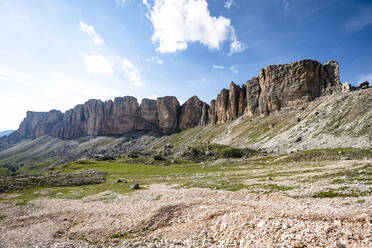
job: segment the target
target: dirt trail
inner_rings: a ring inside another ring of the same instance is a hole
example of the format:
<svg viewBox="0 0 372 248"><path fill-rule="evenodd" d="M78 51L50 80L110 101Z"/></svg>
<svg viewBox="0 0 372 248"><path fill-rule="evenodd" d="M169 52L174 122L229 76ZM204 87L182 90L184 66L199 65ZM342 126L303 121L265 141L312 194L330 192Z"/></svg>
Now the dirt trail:
<svg viewBox="0 0 372 248"><path fill-rule="evenodd" d="M0 215L6 216L0 223L0 247L147 247L359 247L372 247L372 197L321 199L306 198L294 199L278 195L264 195L250 194L243 191L233 193L206 189L179 189L165 185L151 185L148 190L141 190L125 196L110 192L104 192L81 200L39 199L21 211L16 211L18 207L0 205Z"/></svg>

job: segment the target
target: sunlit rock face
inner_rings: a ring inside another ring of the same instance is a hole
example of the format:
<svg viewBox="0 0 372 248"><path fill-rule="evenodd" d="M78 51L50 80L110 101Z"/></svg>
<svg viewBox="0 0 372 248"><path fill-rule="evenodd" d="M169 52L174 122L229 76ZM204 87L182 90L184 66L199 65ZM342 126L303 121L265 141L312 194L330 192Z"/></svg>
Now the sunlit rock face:
<svg viewBox="0 0 372 248"><path fill-rule="evenodd" d="M161 97L156 100L143 99L140 105L136 98L130 96L120 97L104 102L100 100L92 99L64 113L54 110L47 112L29 112L17 131L11 135L24 138L36 138L46 135L69 139L87 136L118 135L136 131L153 131L165 134L171 133L201 125L225 123L236 119L242 116L254 117L271 114L284 108L298 106L322 96L333 94L342 90L339 73L339 66L337 62L331 61L324 64L311 60L303 60L289 64L268 66L260 71L259 75L249 80L241 86L231 82L229 89L223 89L209 105L203 102L196 96L191 97L181 106L176 97L172 96Z"/></svg>
<svg viewBox="0 0 372 248"><path fill-rule="evenodd" d="M297 106L315 99L321 96L328 95L341 91L342 87L339 76L339 66L337 62L333 61L328 62L324 65L316 61L310 60L303 60L289 64L268 66L260 71L259 76L247 81L245 85L240 86L233 83L230 84L230 90L223 89L217 97L211 104L210 116L209 121L211 124L222 123L233 120L244 115L251 117L266 115L280 110L283 108Z"/></svg>

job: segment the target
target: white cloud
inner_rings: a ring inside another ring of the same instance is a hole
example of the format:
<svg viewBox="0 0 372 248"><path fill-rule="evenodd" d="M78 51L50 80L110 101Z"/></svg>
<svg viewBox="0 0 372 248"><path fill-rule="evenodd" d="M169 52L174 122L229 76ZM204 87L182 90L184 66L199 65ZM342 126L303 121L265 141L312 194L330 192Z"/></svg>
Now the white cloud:
<svg viewBox="0 0 372 248"><path fill-rule="evenodd" d="M147 0L143 0L143 4L149 7L150 12L148 17L154 28L154 33L151 40L159 45L156 51L162 53L170 53L178 51L186 50L189 42L199 42L211 49L219 50L223 41L231 40L234 44L232 49L230 49L230 54L241 50L238 46L243 47L242 43L237 40L234 30L229 19L222 16L217 17L211 16L208 8L208 4L206 0L154 0L154 5L150 6Z"/></svg>
<svg viewBox="0 0 372 248"><path fill-rule="evenodd" d="M235 29L233 27L231 32L232 34L231 39L232 41L230 45L230 50L229 55L231 55L235 53L242 52L245 50L246 50L247 46L243 43L238 40L235 33Z"/></svg>
<svg viewBox="0 0 372 248"><path fill-rule="evenodd" d="M116 96L117 93L113 90L102 85L95 83L86 83L57 72L52 72L48 80L51 87L44 87L42 90L44 95L50 98L66 101L68 100L70 106L73 106L79 103L82 103L93 96L97 95L102 98L106 99L111 97ZM74 89L72 90L65 90L67 89Z"/></svg>
<svg viewBox="0 0 372 248"><path fill-rule="evenodd" d="M147 58L146 61L158 64L160 65L164 63L163 62L159 57L150 57L152 58Z"/></svg>
<svg viewBox="0 0 372 248"><path fill-rule="evenodd" d="M87 83L78 79L69 77L63 74L55 72L41 76L28 74L16 69L0 65L0 96L0 106L5 106L9 105L13 108L0 108L0 115L8 118L0 118L0 129L17 129L28 110L37 111L48 111L51 109L58 109L62 111L69 109L79 103L82 103L91 98L106 99L112 98L118 95L118 91L106 86L105 84L91 82ZM18 90L22 87L22 91Z"/></svg>
<svg viewBox="0 0 372 248"><path fill-rule="evenodd" d="M224 7L227 9L230 9L233 3L233 0L226 0L225 5L224 3Z"/></svg>
<svg viewBox="0 0 372 248"><path fill-rule="evenodd" d="M214 68L212 69L224 69L224 66L216 65L211 66Z"/></svg>
<svg viewBox="0 0 372 248"><path fill-rule="evenodd" d="M150 9L150 5L147 0L142 0L142 3L149 9Z"/></svg>
<svg viewBox="0 0 372 248"><path fill-rule="evenodd" d="M128 79L129 83L137 87L144 87L144 83L142 82L141 77L139 70L135 67L131 61L125 58L122 58L118 56L115 56L108 59L102 55L90 55L92 56L87 56L83 59L87 72L104 75L112 76L116 72L120 75Z"/></svg>
<svg viewBox="0 0 372 248"><path fill-rule="evenodd" d="M116 3L122 5L123 5L128 1L126 0L115 0Z"/></svg>
<svg viewBox="0 0 372 248"><path fill-rule="evenodd" d="M125 58L122 61L122 69L125 75L129 81L137 87L144 87L144 83L142 82L141 77L139 71L132 63L132 62Z"/></svg>
<svg viewBox="0 0 372 248"><path fill-rule="evenodd" d="M111 76L113 73L113 63L102 55L89 55L91 56L87 56L84 58L84 62L86 69L86 71L89 72L97 74L101 74Z"/></svg>
<svg viewBox="0 0 372 248"><path fill-rule="evenodd" d="M94 27L85 23L81 21L80 22L80 30L88 34L88 36L92 38L93 42L98 45L100 45L104 44L104 40L96 33Z"/></svg>
<svg viewBox="0 0 372 248"><path fill-rule="evenodd" d="M282 3L283 7L285 11L289 11L290 4L289 0L283 0Z"/></svg>
<svg viewBox="0 0 372 248"><path fill-rule="evenodd" d="M27 74L20 72L16 70L15 69L0 65L0 81L5 81L14 83L27 84L30 82L35 80L33 77Z"/></svg>
<svg viewBox="0 0 372 248"><path fill-rule="evenodd" d="M233 73L238 74L238 71L237 66L232 66L229 68Z"/></svg>

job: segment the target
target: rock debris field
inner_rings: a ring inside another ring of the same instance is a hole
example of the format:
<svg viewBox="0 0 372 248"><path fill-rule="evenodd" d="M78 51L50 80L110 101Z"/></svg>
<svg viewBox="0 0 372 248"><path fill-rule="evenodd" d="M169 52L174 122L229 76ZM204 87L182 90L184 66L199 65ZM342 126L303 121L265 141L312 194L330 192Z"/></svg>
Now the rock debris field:
<svg viewBox="0 0 372 248"><path fill-rule="evenodd" d="M218 190L192 188L187 189L161 184L147 185L147 190L138 190L132 193L123 195L107 191L78 200L40 198L25 206L0 205L0 248L23 247L298 247L372 247L372 197L346 198L306 198L296 199L277 194L252 194L245 191L233 192Z"/></svg>

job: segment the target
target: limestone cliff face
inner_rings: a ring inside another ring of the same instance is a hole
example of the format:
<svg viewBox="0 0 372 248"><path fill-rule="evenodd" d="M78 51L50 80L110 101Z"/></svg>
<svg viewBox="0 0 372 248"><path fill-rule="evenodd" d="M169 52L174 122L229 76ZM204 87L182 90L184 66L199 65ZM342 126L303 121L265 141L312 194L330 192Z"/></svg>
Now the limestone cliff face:
<svg viewBox="0 0 372 248"><path fill-rule="evenodd" d="M316 61L310 60L304 60L289 64L268 66L264 69L261 69L259 76L247 81L245 85L240 86L233 83L230 84L230 90L223 89L217 97L216 101L211 102L211 107L209 123L213 124L222 123L233 120L244 115L251 117L255 117L263 115L268 115L273 112L289 107L297 106L321 96L328 95L341 91L342 88L339 76L339 66L337 62L333 61L328 62L324 65Z"/></svg>
<svg viewBox="0 0 372 248"><path fill-rule="evenodd" d="M64 115L59 111L55 110L51 110L50 112L34 112L28 111L25 120L21 124L18 130L17 130L22 137L31 138L35 138L52 133L54 125L61 121Z"/></svg>
<svg viewBox="0 0 372 248"><path fill-rule="evenodd" d="M170 96L165 96L167 97L163 97L157 98L158 123L158 126L161 132L166 133L174 132L178 130L178 122L180 106L179 102L176 97Z"/></svg>
<svg viewBox="0 0 372 248"><path fill-rule="evenodd" d="M287 107L294 107L324 95L329 95L342 90L339 73L339 66L337 62L331 61L323 65L317 61L309 60L304 60L289 64L268 66L260 71L259 75L240 86L231 81L230 89L223 89L209 105L199 100L197 96L193 96L181 106L176 97L169 96L161 97L156 100L143 99L139 106L136 98L130 96L118 97L111 101L90 100L64 113L54 110L47 112L29 112L17 131L13 136L25 138L35 138L45 135L68 139L88 136L111 135L119 135L134 131L154 131L164 133L171 133L201 125L224 123L238 118L242 116L255 117L269 114Z"/></svg>
<svg viewBox="0 0 372 248"><path fill-rule="evenodd" d="M261 70L259 77L259 84L261 89L261 93L259 99L259 106L258 110L259 114L267 115L284 107L289 107L298 105L312 100L323 95L332 94L333 92L341 90L341 84L339 80L338 67L337 62L328 62L327 64L323 65L316 61L309 60L305 60L284 65L269 66Z"/></svg>
<svg viewBox="0 0 372 248"><path fill-rule="evenodd" d="M205 103L199 100L198 96L194 96L189 99L182 105L180 115L179 124L179 128L182 130L194 127L199 125L203 125L207 124L208 120L208 105Z"/></svg>

